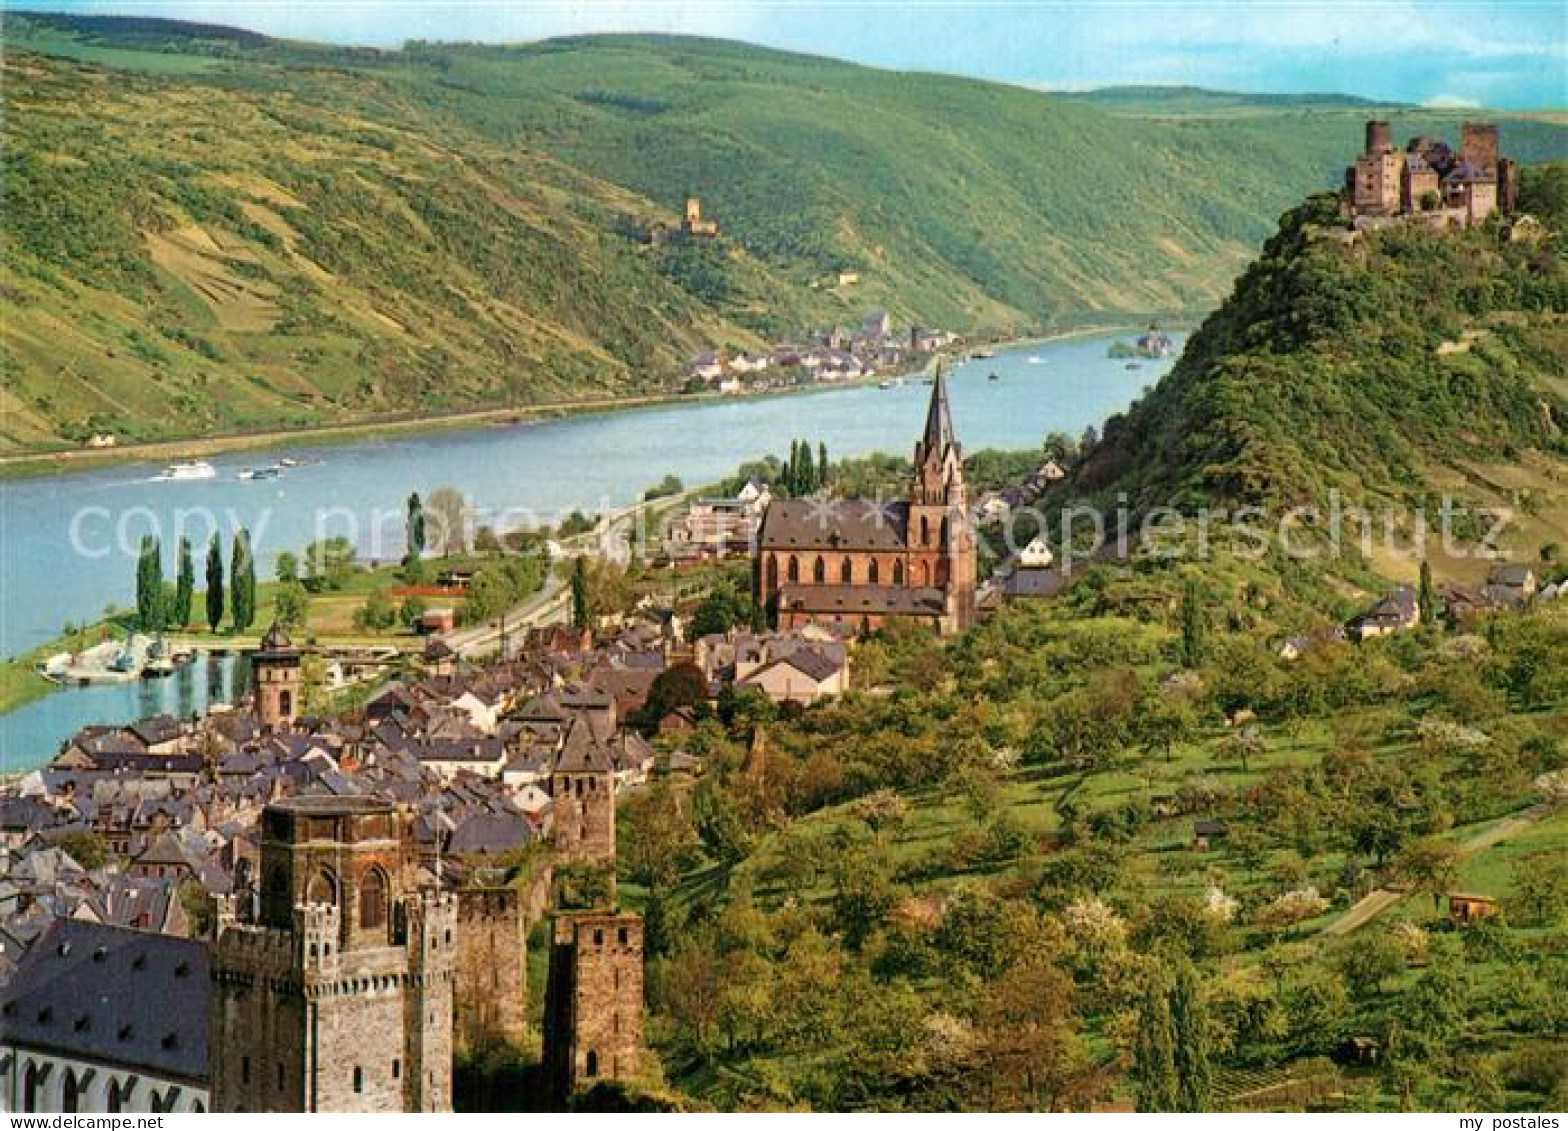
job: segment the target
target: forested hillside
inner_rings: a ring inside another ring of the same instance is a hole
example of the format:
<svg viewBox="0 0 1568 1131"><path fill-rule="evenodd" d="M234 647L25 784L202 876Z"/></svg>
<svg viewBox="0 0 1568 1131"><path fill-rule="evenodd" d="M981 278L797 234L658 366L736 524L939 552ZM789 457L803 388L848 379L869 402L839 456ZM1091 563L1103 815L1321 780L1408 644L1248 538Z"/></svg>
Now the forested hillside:
<svg viewBox="0 0 1568 1131"><path fill-rule="evenodd" d="M1358 141L1362 106L1333 98L1311 103L1185 93L1172 106L1202 105L1204 115L1161 120L1087 103L969 79L890 72L718 41L607 36L510 47L411 44L398 52L326 47L171 21L10 15L6 18L6 194L3 357L4 448L47 447L108 427L123 440L340 420L384 413L545 401L661 386L703 345L747 347L808 324L852 321L876 305L905 321L1002 332L1203 311L1215 304L1287 202L1333 183ZM674 225L685 194L697 193L722 232L717 241L646 246L655 225ZM1506 120L1504 150L1527 160L1565 151L1567 131L1550 121ZM1397 131L1456 132L1455 117L1396 114Z"/></svg>

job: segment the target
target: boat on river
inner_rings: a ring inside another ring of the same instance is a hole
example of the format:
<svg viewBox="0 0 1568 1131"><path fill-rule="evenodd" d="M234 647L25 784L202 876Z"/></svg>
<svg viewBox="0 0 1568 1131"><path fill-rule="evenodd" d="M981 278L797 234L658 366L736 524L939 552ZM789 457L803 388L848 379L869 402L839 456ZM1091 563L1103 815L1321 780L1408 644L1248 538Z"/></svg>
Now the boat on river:
<svg viewBox="0 0 1568 1131"><path fill-rule="evenodd" d="M270 466L254 469L246 469L239 472L237 477L242 480L268 480L280 478L282 472L279 466Z"/></svg>
<svg viewBox="0 0 1568 1131"><path fill-rule="evenodd" d="M216 474L215 468L205 460L190 460L188 461L179 461L167 466L157 478L163 480L201 480L214 478Z"/></svg>

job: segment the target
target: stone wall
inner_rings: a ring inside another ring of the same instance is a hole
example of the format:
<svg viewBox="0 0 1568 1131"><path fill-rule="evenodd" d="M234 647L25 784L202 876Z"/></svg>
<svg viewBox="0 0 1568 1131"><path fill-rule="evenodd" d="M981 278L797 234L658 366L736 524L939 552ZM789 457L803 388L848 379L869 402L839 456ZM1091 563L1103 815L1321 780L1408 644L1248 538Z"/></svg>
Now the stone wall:
<svg viewBox="0 0 1568 1131"><path fill-rule="evenodd" d="M527 935L531 918L527 913L527 893L517 888L466 889L458 893L458 917L454 991L455 1040L459 1048L472 1048L499 1041L519 1043L527 1034Z"/></svg>

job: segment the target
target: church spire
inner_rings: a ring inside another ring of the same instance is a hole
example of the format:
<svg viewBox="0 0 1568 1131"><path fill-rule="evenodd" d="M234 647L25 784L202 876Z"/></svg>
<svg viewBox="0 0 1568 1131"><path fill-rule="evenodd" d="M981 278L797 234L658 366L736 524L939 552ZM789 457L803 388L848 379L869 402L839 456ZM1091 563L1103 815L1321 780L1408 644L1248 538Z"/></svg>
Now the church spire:
<svg viewBox="0 0 1568 1131"><path fill-rule="evenodd" d="M943 371L938 361L926 422L922 439L923 453L926 458L940 457L947 447L954 442L954 438Z"/></svg>

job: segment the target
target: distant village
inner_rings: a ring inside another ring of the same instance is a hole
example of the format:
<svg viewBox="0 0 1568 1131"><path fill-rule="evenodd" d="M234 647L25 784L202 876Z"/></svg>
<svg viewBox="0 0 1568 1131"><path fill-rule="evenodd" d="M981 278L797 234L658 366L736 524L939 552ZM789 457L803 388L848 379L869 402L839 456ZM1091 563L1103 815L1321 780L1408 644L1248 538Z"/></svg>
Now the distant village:
<svg viewBox="0 0 1568 1131"><path fill-rule="evenodd" d="M753 353L706 350L694 357L685 369L688 391L733 394L771 390L812 383L838 383L903 372L962 339L952 331L916 326L896 330L887 311L870 310L854 330L837 327L805 332L796 340L779 343L766 352Z"/></svg>

